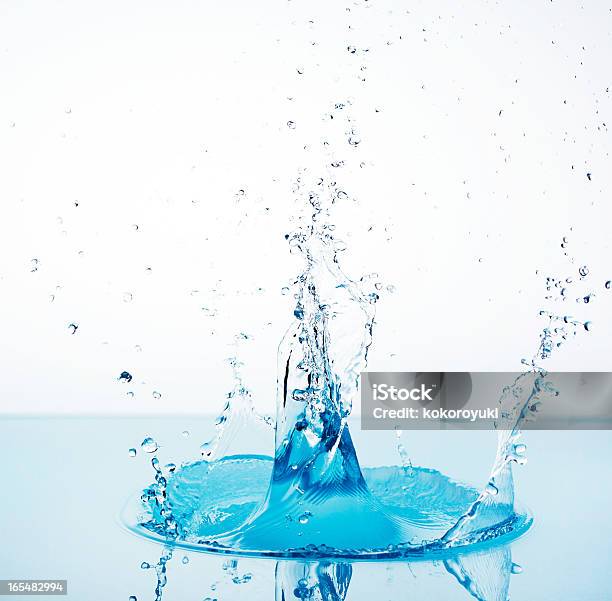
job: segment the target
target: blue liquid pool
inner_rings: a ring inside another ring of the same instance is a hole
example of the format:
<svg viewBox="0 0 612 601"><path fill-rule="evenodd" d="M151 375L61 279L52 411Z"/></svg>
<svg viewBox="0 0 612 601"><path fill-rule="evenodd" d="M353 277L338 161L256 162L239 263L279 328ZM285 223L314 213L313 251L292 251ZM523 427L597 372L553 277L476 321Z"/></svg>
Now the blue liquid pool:
<svg viewBox="0 0 612 601"><path fill-rule="evenodd" d="M482 532L476 531L465 540L459 540L451 548L438 541L458 520L479 495L478 490L451 480L438 471L424 468L413 468L408 474L404 468L396 466L363 469L364 487L362 491L337 497L329 504L305 494L296 504L277 503L272 512L266 498L274 460L270 457L244 455L227 457L215 462L200 461L184 466L169 479L166 498L181 528L180 535L172 545L193 550L252 556L317 558L322 557L367 560L450 555L450 551L466 545L485 545L506 543L526 531L533 520L526 512L516 512L508 519ZM150 504L151 512L140 516L139 522L130 515L140 504L134 498L123 518L134 532L164 543L167 537L163 516L154 502ZM413 543L404 543L412 533L419 533ZM424 542L424 536L429 536L430 542Z"/></svg>

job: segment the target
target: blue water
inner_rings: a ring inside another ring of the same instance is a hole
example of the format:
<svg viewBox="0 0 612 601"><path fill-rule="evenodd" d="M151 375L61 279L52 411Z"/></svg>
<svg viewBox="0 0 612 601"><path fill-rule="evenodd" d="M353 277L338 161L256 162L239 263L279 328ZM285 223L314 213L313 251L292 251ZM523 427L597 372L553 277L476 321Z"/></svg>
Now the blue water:
<svg viewBox="0 0 612 601"><path fill-rule="evenodd" d="M453 481L436 470L416 467L408 477L403 468L396 466L363 469L363 492L361 497L350 496L332 500L329 504L322 502L309 502L308 496L296 504L279 502L270 512L266 497L274 466L271 457L242 455L227 457L213 463L202 461L186 465L170 479L167 489L167 502L180 526L180 538L173 541L173 545L191 549L251 556L368 559L393 559L430 554L448 555L448 550L437 542L458 520L480 494L476 489ZM479 542L484 543L493 538L509 539L529 528L531 521L525 514L515 514L509 521L488 532L488 538L479 533ZM165 542L167 534L161 509L152 502L152 512L136 531L144 535L144 527L154 540ZM419 536L412 545L400 542L408 539L407 533L419 532ZM424 542L424 536L429 536L429 542Z"/></svg>
<svg viewBox="0 0 612 601"><path fill-rule="evenodd" d="M341 144L321 141L325 156L313 169L300 167L293 192L304 210L286 236L291 251L302 257L303 269L295 279L293 318L279 348L275 419L256 415L236 365L237 384L215 426L215 435L200 447L203 460L164 465L158 457L159 444L150 435L141 442L140 452L150 456L155 480L138 494L123 514L130 530L165 545L159 559L143 569L156 571L156 600L162 599L167 580L167 566L179 548L225 555L307 560L317 564L300 577L282 563L277 570L277 598L345 599L353 568L339 560L372 561L438 558L457 583L475 599L507 599L510 576L522 570L512 560L507 545L529 529L533 518L515 499L513 467L527 461L520 426L537 415L538 405L556 394L547 381L543 362L580 329L588 332L592 325L552 311L541 311L546 323L534 355L524 362L528 371L498 393L502 418L496 423L497 442L487 477L468 485L426 465L416 465L402 445L394 462L364 469L355 449L349 419L359 392L359 375L367 366L368 351L373 341L378 290L359 276L348 277L338 261L345 244L336 237L333 210L337 200L349 198L331 171L339 166L338 156L362 144L356 121L348 114ZM233 440L261 423L273 426L274 455L230 452ZM348 105L328 99L333 109L323 121L329 123ZM549 276L547 299L567 287ZM581 279L589 275L586 265L578 270ZM250 582L234 572L231 581Z"/></svg>
<svg viewBox="0 0 612 601"><path fill-rule="evenodd" d="M582 323L542 311L546 323L532 359L523 361L529 369L499 392L500 416L497 427L497 445L488 478L475 486L457 482L453 477L425 466L415 466L400 441L394 464L363 470L352 440L348 419L358 393L360 372L366 368L368 351L373 339L377 292L343 274L338 257L338 244L317 200L311 222L302 223L288 238L292 250L302 255L305 268L295 281L294 294L296 301L292 322L279 347L275 421L257 414L234 361L235 386L221 415L215 421L215 436L201 446L202 461L163 466L157 457L158 443L149 436L141 442L141 452L150 455L156 478L127 509L123 517L131 530L169 545L169 550L178 547L226 554L286 558L373 560L436 556L448 559L459 549L472 551L506 543L526 532L533 518L515 500L513 466L526 464L526 445L521 442L521 423L537 416L538 406L557 395L541 365L577 328L586 329ZM274 456L259 456L251 452L229 453L233 440L263 424L271 426L267 436L274 437ZM479 576L452 562L448 567L468 589ZM503 572L507 563L500 554L497 568Z"/></svg>
<svg viewBox="0 0 612 601"><path fill-rule="evenodd" d="M365 368L372 339L377 294L345 276L339 265L336 240L327 224L314 220L289 236L291 246L303 254L305 269L296 280L294 319L279 347L274 457L224 454L228 440L253 427L256 416L246 389L239 381L216 425L216 436L201 448L204 460L176 468L173 464L164 468L156 457L157 443L149 437L140 444L143 452L151 455L156 480L140 494L140 509L126 512L126 522L134 531L176 546L241 555L320 558L387 559L447 554L459 547L506 542L528 530L532 518L515 506L512 464L523 462L523 445L517 442L522 418L543 385L539 371L527 386L521 377L502 394L505 419L500 426L496 458L487 484L481 490L457 482L438 471L413 465L404 458L401 465L362 470L347 421L358 392L359 374Z"/></svg>
<svg viewBox="0 0 612 601"><path fill-rule="evenodd" d="M199 454L199 440L213 436L213 416L140 416L136 418L101 417L83 418L5 418L0 421L0 454L9 459L3 465L4 494L1 499L0 526L5 547L0 564L0 578L68 578L69 598L87 601L106 599L154 601L157 575L154 569L142 569L143 561L154 566L165 551L162 546L127 532L117 520L117 509L125 503L125 494L150 477L150 456L139 449L137 457L130 457L127 450L153 432L160 447L158 455L163 464L171 459L182 461ZM507 573L508 559L501 561L508 586L508 598L514 601L554 600L561 601L605 601L612 598L612 585L609 579L612 524L604 518L612 504L612 485L601 475L609 472L608 459L612 451L612 437L609 431L589 432L528 431L524 436L530 455L529 463L515 474L521 498L537 519L527 535L505 546L512 562L521 565L522 573ZM424 558L390 562L311 561L237 558L176 548L166 567L167 583L163 590L164 601L202 601L208 597L224 601L243 599L270 601L279 589L291 592L304 573L309 582L326 574L334 563L343 564L342 574L349 574L347 601L430 599L445 601L466 601L473 599L442 560ZM463 480L475 480L491 460L486 456L494 435L490 432L410 432L410 442L424 449L430 462ZM353 427L354 443L363 462L371 466L392 463L395 457L392 441L384 442L389 433L364 433ZM500 565L497 549L486 549L474 559L485 572ZM257 447L257 441L247 432L243 445ZM252 578L242 583L238 583L248 573Z"/></svg>
<svg viewBox="0 0 612 601"><path fill-rule="evenodd" d="M339 259L346 246L336 233L336 225L343 223L336 206L350 197L337 169L354 158L355 147L364 148L350 100L323 97L320 104L330 108L313 131L319 153L309 155L310 144L304 146L304 165L298 165L293 191L298 210L286 238L291 251L302 258L303 268L294 281L295 308L279 348L275 418L257 416L235 364L237 383L216 423L215 435L201 446L203 461L168 467L159 462L155 440L144 440L140 451L150 455L155 479L125 512L125 521L133 531L171 546L226 554L280 557L383 559L429 556L449 556L461 549L503 544L527 531L533 518L515 502L513 466L526 462L524 445L521 441L521 423L536 416L538 405L556 393L548 384L542 363L579 330L588 332L590 325L550 310L540 312L546 323L534 355L525 362L527 372L498 393L501 412L496 447L491 449L491 466L474 483L457 483L452 475L414 464L404 446L398 444L399 454L385 467L363 470L356 452L348 419L358 395L359 374L366 369L369 348L373 342L376 306L380 289L366 278L344 273ZM263 422L274 428L274 452L270 457L253 456L251 449L237 455L230 452L233 440ZM567 295L570 279L547 277L547 300ZM449 564L449 568L468 590L474 577L465 566ZM342 53L356 54L356 46L341 44ZM310 78L299 69L296 76L306 83ZM355 10L370 10L366 2L355 5ZM581 266L578 276L585 279L589 268ZM500 556L500 571L507 562ZM313 88L328 93L311 81Z"/></svg>

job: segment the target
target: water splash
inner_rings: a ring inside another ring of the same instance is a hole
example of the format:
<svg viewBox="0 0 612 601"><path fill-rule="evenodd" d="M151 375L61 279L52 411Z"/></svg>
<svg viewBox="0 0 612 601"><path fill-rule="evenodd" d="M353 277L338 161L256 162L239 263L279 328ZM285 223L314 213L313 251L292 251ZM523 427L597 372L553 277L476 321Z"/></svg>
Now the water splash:
<svg viewBox="0 0 612 601"><path fill-rule="evenodd" d="M453 546L469 539L477 540L490 536L492 528L502 528L515 511L514 485L512 471L513 464L524 465L526 461L526 445L518 442L521 436L521 427L526 421L536 419L539 407L546 399L555 398L559 393L547 379L547 372L542 366L542 362L549 359L556 350L581 329L589 331L593 325L588 321L583 322L566 315L559 315L553 310L542 310L539 314L548 321L542 330L536 351L529 360L523 358L522 363L529 369L503 390L499 402L501 419L495 425L498 435L496 456L486 485L466 512L440 540L446 545ZM545 300L565 302L566 296L563 291L575 284L571 277L557 278L548 276L546 280L546 292L550 293L554 288L560 288L562 292L558 298L548 293ZM584 265L577 269L582 280L589 275L589 268ZM562 248L566 247L568 238L563 238Z"/></svg>
<svg viewBox="0 0 612 601"><path fill-rule="evenodd" d="M143 535L165 540L169 518L173 544L193 549L248 555L281 557L394 558L444 553L451 547L506 540L525 531L532 519L515 508L511 472L506 450L512 438L499 444L496 466L484 491L460 484L438 471L413 466L403 444L400 448L403 465L362 470L353 444L348 424L353 402L357 398L360 372L365 369L373 334L375 310L382 284L375 278L350 279L341 268L339 256L347 247L337 235L332 213L337 205L351 197L332 172L350 160L338 152L360 153L364 144L350 112L352 100L334 102L326 124L340 124L321 142L328 172L301 167L292 189L300 207L293 231L285 235L292 253L302 256L303 268L294 283L296 301L292 323L279 346L274 458L229 451L242 431L262 419L254 411L250 392L242 380L237 355L230 358L235 384L216 423L214 437L201 446L202 461L188 464L164 478L163 488L156 473L156 482L143 497L139 521L131 526ZM333 134L339 136L340 143L331 144Z"/></svg>
<svg viewBox="0 0 612 601"><path fill-rule="evenodd" d="M142 494L138 520L128 518L135 532L190 549L236 554L280 557L378 559L449 555L459 548L498 544L518 536L528 528L532 519L515 504L512 466L525 462L525 447L518 442L523 421L536 417L538 404L553 394L541 364L580 327L589 330L591 324L549 311L541 313L547 320L535 355L525 363L529 371L503 390L499 400L501 410L496 455L488 478L481 488L460 484L440 472L413 465L403 442L397 439L402 465L362 469L356 454L348 424L361 370L365 370L381 283L369 289L368 279L352 280L341 270L339 255L347 246L336 235L331 209L353 197L336 177L354 158L362 168L364 142L351 112L352 100L339 98L325 116L326 127L339 127L340 143L332 143L334 133L311 132L324 156L325 173L317 156L315 166L302 166L292 188L301 210L294 220L296 228L286 236L292 252L300 254L305 264L295 283L294 319L279 348L274 457L229 452L241 431L255 423L273 423L255 414L250 393L242 380L237 355L230 360L236 382L215 425L215 436L200 447L203 459L164 473L154 456L155 483ZM447 568L477 599L486 594L474 582L472 565L449 561ZM547 280L547 298L567 298L573 281L568 277ZM345 50L361 61L370 50L351 43ZM321 591L322 598L342 598L342 574L336 577L335 596ZM291 137L303 133L298 121L285 121ZM572 276L586 282L590 271L583 264ZM366 65L361 63L357 76L362 83ZM301 79L309 69L300 66L295 70ZM309 591L309 583L293 590ZM566 254L567 238L561 244ZM498 562L508 563L504 554Z"/></svg>
<svg viewBox="0 0 612 601"><path fill-rule="evenodd" d="M147 562L143 562L141 565L141 569L146 570L154 570L156 576L155 597L155 601L162 601L163 597L163 590L167 584L167 564L172 560L174 549L169 539L167 546L166 544L161 555L156 563L152 565Z"/></svg>
<svg viewBox="0 0 612 601"><path fill-rule="evenodd" d="M305 267L296 281L294 320L279 347L274 457L227 452L242 430L256 422L271 423L254 412L251 396L240 375L241 363L234 356L230 360L236 383L216 424L216 435L202 447L203 461L191 463L162 477L157 458L152 458L157 482L143 495L140 520L131 526L141 534L159 540L170 532L173 545L204 551L273 557L376 559L445 556L453 550L500 544L525 532L532 520L515 502L512 466L526 463L526 446L520 442L522 424L537 417L540 404L557 395L542 365L565 341L589 323L547 310L539 312L547 320L532 358L522 362L529 369L504 388L499 398L498 445L490 475L481 489L458 483L437 471L413 465L398 430L396 437L402 465L361 469L347 423L372 341L377 292L364 287L371 277L354 282L342 270L338 259L339 245L326 219L316 219L287 236L291 248L302 255ZM469 588L469 567L450 562L447 567ZM325 214L321 204L316 203L314 215Z"/></svg>
<svg viewBox="0 0 612 601"><path fill-rule="evenodd" d="M232 389L228 394L222 411L214 421L215 433L213 437L200 445L200 452L203 458L208 461L214 461L227 455L235 442L239 437L241 433L247 430L264 429L268 431L274 424L274 420L269 416L260 414L255 408L251 392L244 382L241 372L243 364L238 358L240 344L250 338L242 333L234 338L234 347L235 355L226 360L231 367L234 385ZM188 432L184 432L182 436L189 436Z"/></svg>
<svg viewBox="0 0 612 601"><path fill-rule="evenodd" d="M377 293L350 279L339 266L337 241L323 219L299 228L287 238L292 248L304 257L304 269L296 281L294 320L280 344L278 358L277 407L274 457L226 454L232 442L256 417L248 389L241 380L239 360L230 359L236 383L217 422L215 437L202 446L203 461L192 463L163 476L156 457L152 458L157 481L143 496L143 513L137 530L154 538L166 535L170 523L173 544L202 550L239 554L284 557L396 558L444 553L445 549L517 536L529 526L531 518L515 509L510 463L516 459L508 450L518 435L518 425L524 415L515 416L522 390L514 383L511 407L504 401L506 419L516 419L516 428L501 433L495 466L484 492L458 483L439 472L412 465L405 450L401 466L361 469L347 424L353 402L357 397L360 372L365 369L372 339Z"/></svg>

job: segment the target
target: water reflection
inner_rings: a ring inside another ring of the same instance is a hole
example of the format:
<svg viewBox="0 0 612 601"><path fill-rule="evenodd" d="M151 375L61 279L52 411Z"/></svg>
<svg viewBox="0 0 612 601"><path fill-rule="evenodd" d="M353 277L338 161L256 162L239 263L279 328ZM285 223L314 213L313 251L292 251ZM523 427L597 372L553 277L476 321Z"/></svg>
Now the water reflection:
<svg viewBox="0 0 612 601"><path fill-rule="evenodd" d="M351 563L332 563L324 561L312 562L277 562L275 569L275 601L287 601L296 599L312 601L342 601L346 599L353 572L353 567Z"/></svg>
<svg viewBox="0 0 612 601"><path fill-rule="evenodd" d="M235 558L212 554L192 553L189 562L182 561L190 573L179 570L172 570L173 585L167 588L168 578L167 564L174 560L172 544L166 544L156 564L143 563L143 567L151 570L155 577L149 599L156 601L184 601L186 592L193 599L209 601L239 601L246 595L251 600L297 601L395 601L399 598L448 600L473 598L479 601L506 601L510 598L511 576L521 572L522 568L512 561L511 548L507 545L467 554L458 554L437 560L380 562L316 561L276 561L258 558Z"/></svg>

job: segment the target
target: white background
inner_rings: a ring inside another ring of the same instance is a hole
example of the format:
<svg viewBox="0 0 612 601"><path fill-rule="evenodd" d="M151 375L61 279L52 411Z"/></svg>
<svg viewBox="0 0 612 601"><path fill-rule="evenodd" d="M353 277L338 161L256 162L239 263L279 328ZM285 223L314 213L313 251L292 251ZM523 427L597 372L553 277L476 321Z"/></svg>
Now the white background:
<svg viewBox="0 0 612 601"><path fill-rule="evenodd" d="M355 3L314 1L38 2L4 0L0 5L0 409L4 413L99 413L216 412L233 384L227 358L236 354L245 362L244 377L260 407L272 411L276 372L276 347L291 318L292 298L280 292L302 268L283 240L302 208L290 189L300 166L325 172L328 160L320 143L327 133L324 115L337 103L352 99L352 114L363 142L354 149L341 134L332 145L333 154L347 164L334 175L351 197L335 206L334 220L349 249L342 256L345 270L356 278L375 271L385 288L380 301L370 366L374 370L518 370L520 359L534 354L544 322L537 312L545 306L593 323L592 332L581 331L549 361L550 369L609 370L612 353L612 292L603 287L612 276L610 184L612 13L606 2L405 2L382 0ZM588 265L589 275L572 288L566 301L546 304L545 276L577 278L580 265ZM116 381L124 369L135 375L131 385ZM596 294L589 305L574 300L588 291ZM566 235L568 257L559 245ZM241 331L251 338L234 342ZM80 326L71 336L69 323Z"/></svg>

